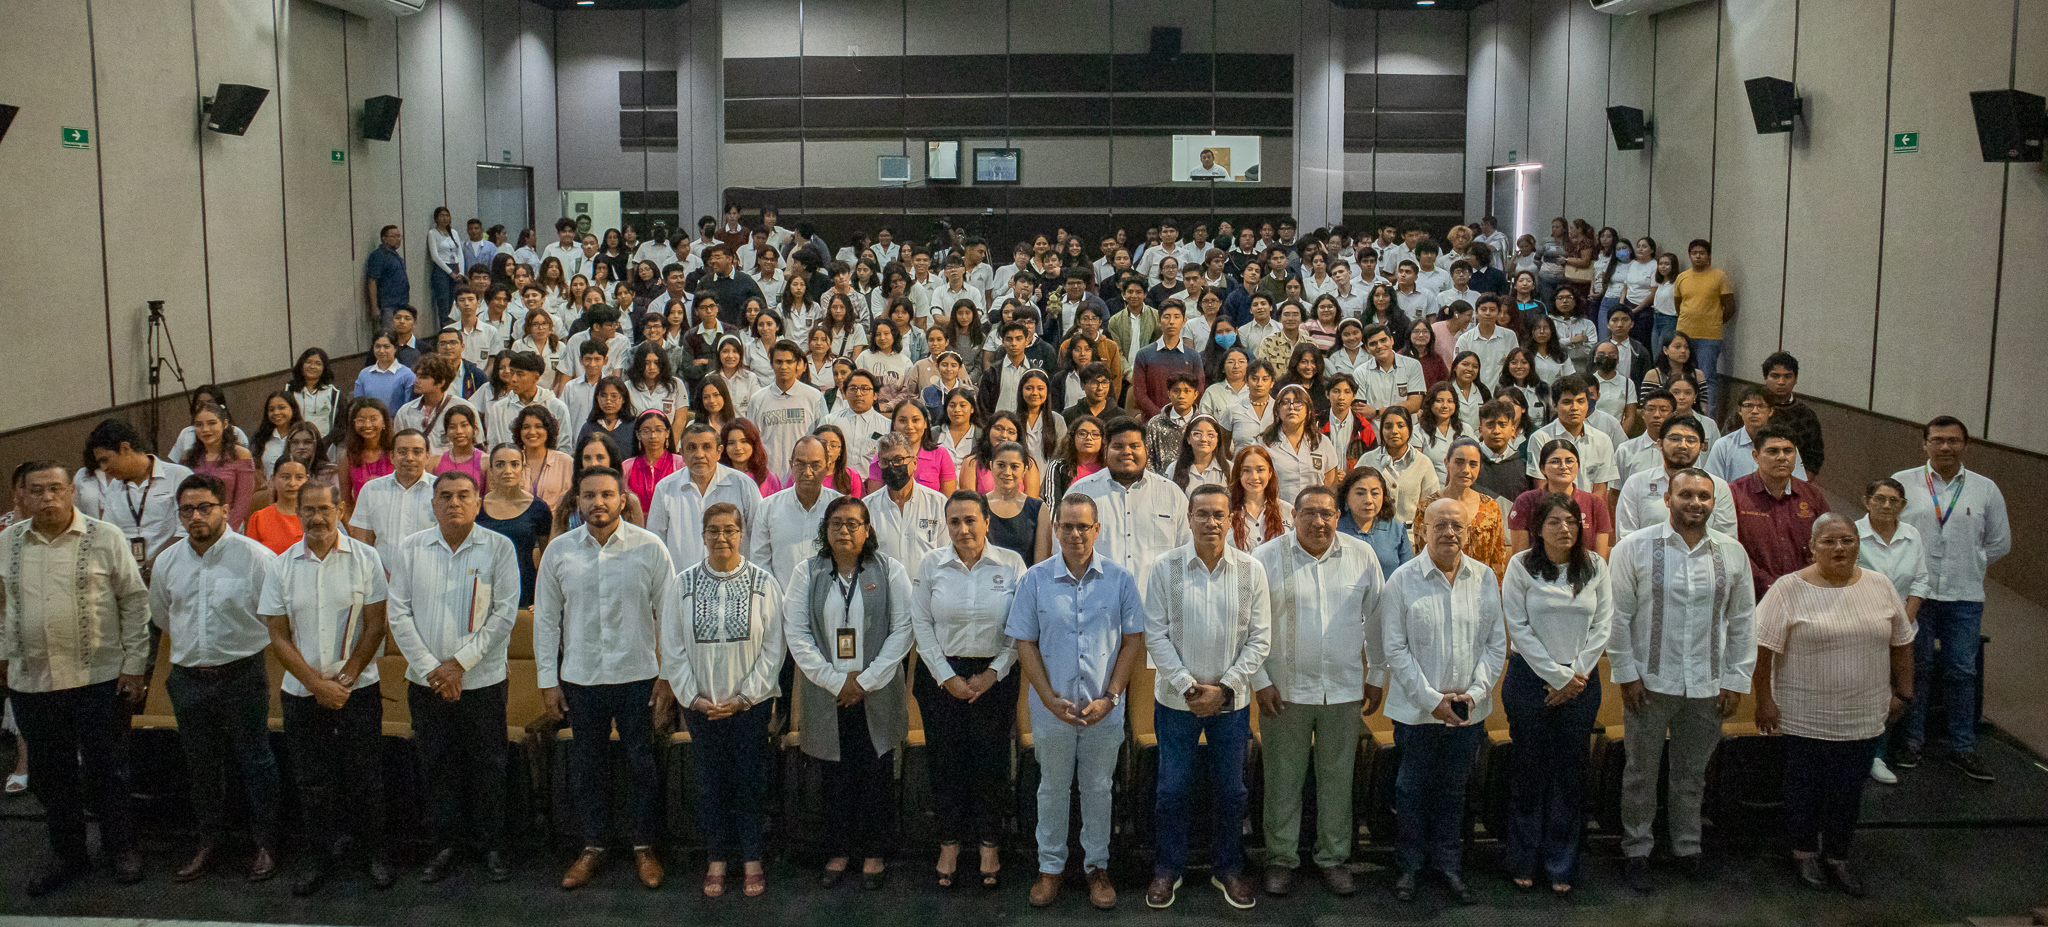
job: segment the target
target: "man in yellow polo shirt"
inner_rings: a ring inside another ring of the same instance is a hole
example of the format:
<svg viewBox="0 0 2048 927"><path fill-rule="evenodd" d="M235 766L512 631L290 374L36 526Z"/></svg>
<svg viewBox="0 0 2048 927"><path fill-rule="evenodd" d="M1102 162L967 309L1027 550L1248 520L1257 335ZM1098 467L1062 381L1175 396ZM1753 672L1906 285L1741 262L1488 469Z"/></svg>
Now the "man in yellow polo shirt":
<svg viewBox="0 0 2048 927"><path fill-rule="evenodd" d="M1707 239L1693 239L1687 248L1692 267L1678 275L1674 282L1674 297L1678 306L1677 330L1690 338L1693 362L1706 376L1705 406L1711 415L1716 410L1719 393L1717 367L1722 345L1724 327L1736 314L1736 296L1725 274L1711 264L1711 245Z"/></svg>

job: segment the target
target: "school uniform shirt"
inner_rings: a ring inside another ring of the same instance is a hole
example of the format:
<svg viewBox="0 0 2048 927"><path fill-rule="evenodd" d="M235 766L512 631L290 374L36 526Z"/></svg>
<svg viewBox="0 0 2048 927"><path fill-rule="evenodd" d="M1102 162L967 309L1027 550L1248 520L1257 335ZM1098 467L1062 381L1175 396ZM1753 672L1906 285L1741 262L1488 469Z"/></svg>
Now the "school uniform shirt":
<svg viewBox="0 0 2048 927"><path fill-rule="evenodd" d="M1426 552L1421 552L1392 572L1378 598L1377 617L1383 636L1390 681L1383 710L1390 720L1412 725L1444 723L1432 716L1448 689L1461 689L1473 699L1466 722L1480 723L1494 707L1491 692L1506 659L1507 643L1500 593L1493 571L1483 563L1461 552L1454 578L1448 579Z"/></svg>
<svg viewBox="0 0 2048 927"><path fill-rule="evenodd" d="M1122 567L1136 578L1142 596L1154 562L1164 553L1184 543L1188 536L1186 492L1173 482L1146 469L1129 488L1116 481L1107 467L1075 481L1067 492L1085 494L1096 502L1100 527L1096 548L1097 554Z"/></svg>
<svg viewBox="0 0 2048 927"><path fill-rule="evenodd" d="M1401 403L1410 395L1422 393L1429 387L1420 360L1395 353L1392 365L1384 365L1375 357L1351 370L1358 389L1358 397L1377 409Z"/></svg>
<svg viewBox="0 0 2048 927"><path fill-rule="evenodd" d="M1635 532L1669 522L1669 510L1664 498L1669 489L1670 478L1660 459L1654 468L1641 470L1630 476L1620 489L1615 512L1615 542ZM1735 503L1728 482L1709 473L1714 485L1714 506L1708 520L1708 527L1731 537L1738 533Z"/></svg>
<svg viewBox="0 0 2048 927"><path fill-rule="evenodd" d="M885 486L870 493L863 499L870 513L871 527L881 552L909 568L920 563L924 554L948 543L944 510L948 496L915 481L909 485L910 498L899 506Z"/></svg>
<svg viewBox="0 0 2048 927"><path fill-rule="evenodd" d="M153 456L151 473L141 484L129 483L101 471L79 470L74 478L75 492L74 505L80 512L113 525L131 543L137 539L142 541L142 553L137 565L159 554L176 540L185 536L187 532L177 514L177 487L193 472L185 467Z"/></svg>
<svg viewBox="0 0 2048 927"><path fill-rule="evenodd" d="M1357 466L1372 466L1389 478L1395 517L1406 528L1420 500L1431 497L1441 490L1442 485L1436 474L1434 462L1411 442L1401 459L1393 459L1383 446L1368 452L1358 460Z"/></svg>
<svg viewBox="0 0 2048 927"><path fill-rule="evenodd" d="M1250 705L1256 688L1253 682L1269 651L1272 626L1270 593L1265 567L1250 554L1225 546L1213 571L1202 562L1191 542L1167 552L1156 561L1145 585L1146 647L1156 671L1154 695L1157 705L1187 712L1186 691L1197 685L1221 685L1230 691L1224 705L1230 711Z"/></svg>
<svg viewBox="0 0 2048 927"><path fill-rule="evenodd" d="M1259 443L1264 433L1275 421L1277 404L1270 394L1261 404L1255 404L1248 396L1233 406L1226 417L1221 420L1231 432L1232 448L1239 448Z"/></svg>
<svg viewBox="0 0 2048 927"><path fill-rule="evenodd" d="M533 639L539 689L553 688L564 682L580 685L610 685L650 679L659 671L656 610L668 581L674 573L668 550L658 535L621 520L610 538L600 545L586 523L549 543L538 566L533 611Z"/></svg>
<svg viewBox="0 0 2048 927"><path fill-rule="evenodd" d="M846 465L857 473L865 473L877 462L879 441L892 430L891 418L871 406L867 412L854 412L848 405L828 414L821 423L838 426L844 435Z"/></svg>
<svg viewBox="0 0 2048 927"><path fill-rule="evenodd" d="M652 500L642 500L646 507L646 529L661 538L673 563L694 564L707 556L702 537L702 519L705 510L718 503L730 503L739 508L743 528L750 538L755 529L757 508L763 503L760 488L747 473L718 463L707 486L701 492L688 466L682 467L657 481ZM743 539L740 549L747 550L747 542Z"/></svg>
<svg viewBox="0 0 2048 927"><path fill-rule="evenodd" d="M1530 557L1543 557L1539 546L1514 555L1508 562L1500 593L1508 640L1538 677L1557 690L1569 684L1576 672L1591 676L1606 648L1611 629L1613 613L1609 573L1606 561L1590 550L1585 553L1592 571L1575 592L1567 565L1558 565L1556 578L1545 580L1530 569Z"/></svg>
<svg viewBox="0 0 2048 927"><path fill-rule="evenodd" d="M1425 287L1418 282L1416 289L1411 292L1403 292L1396 287L1393 294L1397 306L1412 320L1419 320L1433 318L1438 305L1436 291Z"/></svg>
<svg viewBox="0 0 2048 927"><path fill-rule="evenodd" d="M390 572L387 607L391 641L407 661L406 680L426 687L428 675L447 659L454 659L463 669L462 688L466 691L498 684L506 679L508 650L519 607L521 576L513 543L503 535L473 524L463 542L451 548L438 525L405 538L385 562Z"/></svg>
<svg viewBox="0 0 2048 927"><path fill-rule="evenodd" d="M1361 701L1365 684L1385 687L1387 672L1376 609L1384 580L1380 562L1369 543L1339 532L1320 557L1309 554L1294 533L1268 541L1252 553L1264 568L1269 588L1271 633L1267 657L1253 677L1253 691L1275 686L1284 702L1309 705L1330 705Z"/></svg>
<svg viewBox="0 0 2048 927"><path fill-rule="evenodd" d="M1290 505L1298 493L1307 486L1327 484L1328 475L1345 469L1344 446L1335 442L1311 426L1305 426L1302 439L1298 445L1290 441L1283 432L1276 440L1261 443L1271 456L1280 500Z"/></svg>
<svg viewBox="0 0 2048 927"><path fill-rule="evenodd" d="M120 528L74 509L69 526L53 537L44 537L27 518L0 531L0 628L0 658L9 664L9 685L18 692L45 693L111 681L120 675L141 675L149 667L149 593Z"/></svg>
<svg viewBox="0 0 2048 927"><path fill-rule="evenodd" d="M1025 565L1018 553L989 544L972 568L966 566L952 544L923 553L911 578L911 615L918 654L939 686L956 675L946 657L992 658L989 668L1000 679L1008 675L1016 660L1015 641L1003 633Z"/></svg>
<svg viewBox="0 0 2048 927"><path fill-rule="evenodd" d="M572 438L581 421L570 423L568 406L546 387L537 387L531 400L522 399L514 392L508 392L492 400L484 410L486 432L490 444L503 443L518 443L512 427L520 412L530 405L539 405L547 409L556 419L561 431Z"/></svg>
<svg viewBox="0 0 2048 927"><path fill-rule="evenodd" d="M1596 410L1616 418L1617 422L1625 407L1637 403L1637 392L1634 382L1620 372L1610 379L1593 373L1593 378L1599 390L1600 399L1596 405ZM1617 371L1627 371L1627 366L1618 366ZM1624 358L1622 364L1626 364L1628 359Z"/></svg>
<svg viewBox="0 0 2048 927"><path fill-rule="evenodd" d="M1748 693L1756 656L1754 614L1755 598L1747 552L1735 537L1708 528L1699 543L1691 547L1668 523L1638 531L1613 547L1609 560L1615 620L1607 649L1612 682L1623 684L1640 680L1649 691L1687 698L1712 698L1723 690Z"/></svg>
<svg viewBox="0 0 2048 927"><path fill-rule="evenodd" d="M565 376L574 378L583 376L580 354L582 348L591 338L590 330L586 329L567 336L554 368ZM632 346L631 339L621 331L610 338L607 344L607 354L602 376L618 375L630 366Z"/></svg>
<svg viewBox="0 0 2048 927"><path fill-rule="evenodd" d="M340 532L331 551L324 557L314 557L303 538L269 563L257 605L261 616L286 616L294 645L315 672L328 673L342 670L363 633L363 609L387 600L387 576L378 553L371 547ZM353 688L357 690L378 686L378 662L372 659L364 667ZM284 694L310 698L311 692L293 675L285 672L282 685Z"/></svg>
<svg viewBox="0 0 2048 927"><path fill-rule="evenodd" d="M667 380L654 383L644 388L631 380L627 380L628 394L635 411L658 410L673 421L676 409L688 407L689 399L687 390L679 378L672 377Z"/></svg>
<svg viewBox="0 0 2048 927"><path fill-rule="evenodd" d="M393 415L393 432L409 429L420 430L426 438L430 454L438 454L446 450L449 445L443 427L449 410L457 406L468 408L475 411L473 406L451 389L445 393L441 402L431 410L424 405L424 397L415 398L396 410Z"/></svg>
<svg viewBox="0 0 2048 927"><path fill-rule="evenodd" d="M660 607L662 672L679 702L687 707L700 697L719 703L738 697L750 707L780 696L779 676L786 648L782 586L757 563L744 561L730 573L719 573L705 559L679 572L666 583Z"/></svg>
<svg viewBox="0 0 2048 927"><path fill-rule="evenodd" d="M387 560L396 555L402 542L412 535L435 525L432 507L434 478L424 473L408 487L399 483L396 472L374 478L365 484L357 496L349 527L376 532L375 546L381 559Z"/></svg>
<svg viewBox="0 0 2048 927"><path fill-rule="evenodd" d="M1249 321L1237 327L1238 342L1256 357L1260 346L1267 338L1279 335L1283 329L1277 320L1270 318L1265 322Z"/></svg>
<svg viewBox="0 0 2048 927"><path fill-rule="evenodd" d="M790 454L797 440L807 435L825 418L826 412L823 394L816 388L799 380L791 384L787 391L772 381L754 393L745 406L745 416L759 428L770 472L779 480L788 480Z"/></svg>
<svg viewBox="0 0 2048 927"><path fill-rule="evenodd" d="M1491 384L1499 382L1506 357L1515 348L1520 346L1519 340L1514 333L1504 326L1496 325L1490 335L1482 334L1480 330L1481 326L1475 322L1456 338L1455 353L1470 351L1477 355L1481 364L1480 382Z"/></svg>
<svg viewBox="0 0 2048 927"><path fill-rule="evenodd" d="M1624 486L1635 474L1654 469L1660 470L1664 467L1660 443L1647 432L1616 445L1615 460L1618 480Z"/></svg>
<svg viewBox="0 0 2048 927"><path fill-rule="evenodd" d="M186 539L172 545L158 558L149 583L149 612L154 625L169 635L171 663L187 667L215 667L262 652L270 644L268 628L257 608L265 574L276 555L260 543L231 530L220 537L203 554L197 553Z"/></svg>
<svg viewBox="0 0 2048 927"><path fill-rule="evenodd" d="M495 324L480 317L474 327L464 327L458 322L456 329L463 343L462 359L482 367L508 343L508 336Z"/></svg>
<svg viewBox="0 0 2048 927"><path fill-rule="evenodd" d="M1537 481L1543 479L1540 463L1536 458L1550 441L1560 439L1570 441L1577 450L1580 464L1575 484L1580 490L1591 492L1595 484L1614 484L1618 479L1613 440L1605 433L1588 422L1583 423L1580 435L1572 435L1561 422L1552 421L1529 436L1527 445L1534 451L1526 466L1526 474Z"/></svg>

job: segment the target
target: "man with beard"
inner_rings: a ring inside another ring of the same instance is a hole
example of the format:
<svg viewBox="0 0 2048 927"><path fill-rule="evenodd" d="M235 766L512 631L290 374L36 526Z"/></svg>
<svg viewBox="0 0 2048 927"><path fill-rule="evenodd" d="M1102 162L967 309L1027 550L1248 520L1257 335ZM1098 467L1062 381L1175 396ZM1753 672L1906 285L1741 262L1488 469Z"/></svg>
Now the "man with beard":
<svg viewBox="0 0 2048 927"><path fill-rule="evenodd" d="M1662 436L1654 445L1660 451L1662 467L1635 472L1620 491L1615 514L1616 542L1637 530L1662 524L1668 520L1669 514L1665 500L1673 477L1681 471L1694 466L1704 446L1704 435L1695 419L1688 416L1662 423ZM1714 485L1714 504L1708 525L1714 530L1732 536L1737 534L1736 512L1728 483L1710 475Z"/></svg>
<svg viewBox="0 0 2048 927"><path fill-rule="evenodd" d="M1174 482L1148 468L1143 426L1127 418L1109 422L1104 440L1105 467L1072 483L1068 493L1086 495L1097 504L1099 531L1096 553L1124 568L1136 579L1142 598L1152 566L1164 553L1187 542L1189 536L1187 494Z"/></svg>

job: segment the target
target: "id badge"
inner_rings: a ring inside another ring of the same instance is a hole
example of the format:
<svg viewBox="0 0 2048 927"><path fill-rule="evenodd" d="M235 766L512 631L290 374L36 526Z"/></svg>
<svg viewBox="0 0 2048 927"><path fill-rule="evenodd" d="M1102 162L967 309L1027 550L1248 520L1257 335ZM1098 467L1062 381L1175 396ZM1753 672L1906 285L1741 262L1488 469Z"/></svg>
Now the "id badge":
<svg viewBox="0 0 2048 927"><path fill-rule="evenodd" d="M838 628L837 633L837 660L849 660L856 659L856 631L852 628Z"/></svg>
<svg viewBox="0 0 2048 927"><path fill-rule="evenodd" d="M140 566L146 559L146 540L141 537L129 537L129 542L132 558Z"/></svg>

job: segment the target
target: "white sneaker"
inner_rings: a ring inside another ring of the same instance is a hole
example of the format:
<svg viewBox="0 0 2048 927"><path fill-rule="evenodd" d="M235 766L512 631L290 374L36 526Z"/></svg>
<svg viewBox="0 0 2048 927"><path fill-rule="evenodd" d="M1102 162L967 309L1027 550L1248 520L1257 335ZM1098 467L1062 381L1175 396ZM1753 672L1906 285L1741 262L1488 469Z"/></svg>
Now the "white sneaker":
<svg viewBox="0 0 2048 927"><path fill-rule="evenodd" d="M1874 758L1870 774L1871 778L1881 784L1894 785L1898 783L1899 779L1882 758Z"/></svg>

